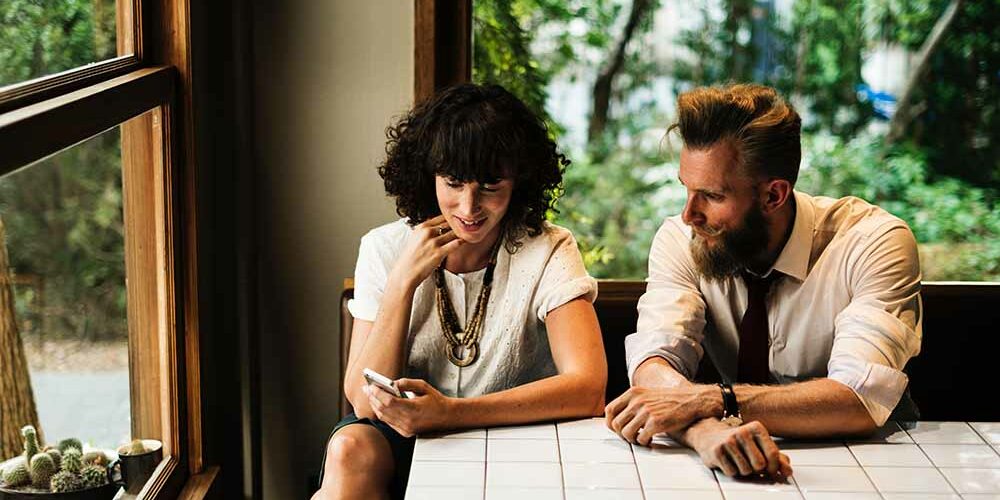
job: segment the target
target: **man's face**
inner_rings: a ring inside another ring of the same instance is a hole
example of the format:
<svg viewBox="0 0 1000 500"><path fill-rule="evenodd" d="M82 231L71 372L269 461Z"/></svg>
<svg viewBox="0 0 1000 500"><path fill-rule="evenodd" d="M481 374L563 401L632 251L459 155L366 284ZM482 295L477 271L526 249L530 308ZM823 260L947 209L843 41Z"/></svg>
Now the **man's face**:
<svg viewBox="0 0 1000 500"><path fill-rule="evenodd" d="M709 280L718 280L737 275L752 264L753 259L761 254L767 247L768 237L766 222L760 205L756 182L739 169L733 147L727 143L719 143L706 149L694 150L684 147L681 152L679 180L687 189L687 200L682 216L683 221L692 228L691 250L696 266Z"/></svg>

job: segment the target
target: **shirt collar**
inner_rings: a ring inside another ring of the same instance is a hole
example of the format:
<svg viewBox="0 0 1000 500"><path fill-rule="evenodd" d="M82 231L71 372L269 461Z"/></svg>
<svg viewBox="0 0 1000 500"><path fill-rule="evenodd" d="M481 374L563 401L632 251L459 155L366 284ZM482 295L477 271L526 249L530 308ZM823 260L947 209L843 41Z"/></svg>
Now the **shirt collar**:
<svg viewBox="0 0 1000 500"><path fill-rule="evenodd" d="M800 281L804 281L808 272L809 261L811 253L814 228L814 208L808 196L797 191L793 191L796 205L796 213L792 232L774 265L772 270L779 271L784 274L795 278Z"/></svg>

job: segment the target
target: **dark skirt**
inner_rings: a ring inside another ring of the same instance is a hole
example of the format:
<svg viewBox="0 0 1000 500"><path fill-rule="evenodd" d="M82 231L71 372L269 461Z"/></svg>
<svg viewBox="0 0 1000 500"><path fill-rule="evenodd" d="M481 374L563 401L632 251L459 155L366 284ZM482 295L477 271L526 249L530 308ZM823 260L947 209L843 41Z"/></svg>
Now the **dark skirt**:
<svg viewBox="0 0 1000 500"><path fill-rule="evenodd" d="M378 430L386 439L391 449L395 466L390 485L390 493L392 497L400 499L404 498L416 438L412 437L408 438L401 435L385 423L367 418L360 418L352 411L336 424L328 439L327 444L338 430L346 426L355 424L371 426ZM325 462L327 446L325 446L320 469L319 482L321 486L325 470Z"/></svg>

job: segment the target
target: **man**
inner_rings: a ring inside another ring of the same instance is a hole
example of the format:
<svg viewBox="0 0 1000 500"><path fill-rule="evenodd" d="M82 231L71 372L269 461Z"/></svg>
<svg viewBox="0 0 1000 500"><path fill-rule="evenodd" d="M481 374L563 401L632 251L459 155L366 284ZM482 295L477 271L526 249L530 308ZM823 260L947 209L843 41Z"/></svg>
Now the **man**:
<svg viewBox="0 0 1000 500"><path fill-rule="evenodd" d="M637 332L625 338L631 389L605 407L608 426L629 441L647 446L654 434L667 432L697 450L706 464L734 476L754 473L791 474L788 459L778 451L770 435L814 438L871 433L885 423L899 403L898 418L915 418L915 408L906 395L907 376L901 371L909 358L919 353L921 333L920 272L915 240L904 222L881 209L854 197L831 199L794 191L801 156L799 115L771 89L757 84L695 89L679 96L677 128L683 140L678 177L689 193L682 215L665 220L651 246L647 290L640 300ZM706 350L725 383L711 386L691 382Z"/></svg>

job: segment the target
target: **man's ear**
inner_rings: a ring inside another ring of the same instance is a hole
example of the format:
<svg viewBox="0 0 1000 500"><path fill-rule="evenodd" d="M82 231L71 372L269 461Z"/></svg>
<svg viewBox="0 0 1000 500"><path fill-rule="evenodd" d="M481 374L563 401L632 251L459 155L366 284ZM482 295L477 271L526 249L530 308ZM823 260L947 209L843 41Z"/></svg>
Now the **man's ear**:
<svg viewBox="0 0 1000 500"><path fill-rule="evenodd" d="M775 178L765 182L762 188L763 192L761 197L763 213L770 214L775 212L785 206L793 195L793 186L788 180Z"/></svg>

